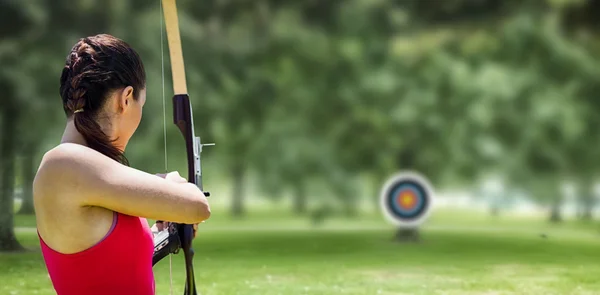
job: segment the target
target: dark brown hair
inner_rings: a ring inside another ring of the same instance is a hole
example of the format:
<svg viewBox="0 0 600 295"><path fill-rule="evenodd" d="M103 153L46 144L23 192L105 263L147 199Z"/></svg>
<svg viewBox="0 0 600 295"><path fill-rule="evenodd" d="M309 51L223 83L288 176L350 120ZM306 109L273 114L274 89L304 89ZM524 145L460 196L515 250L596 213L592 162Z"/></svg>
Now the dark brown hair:
<svg viewBox="0 0 600 295"><path fill-rule="evenodd" d="M128 165L128 161L121 151L112 144L117 139L110 139L108 135L103 132L97 120L99 112L105 104L111 92L131 85L134 89L133 98L138 100L140 91L145 88L146 79L144 66L138 54L125 42L111 35L101 34L81 39L75 44L66 60L60 81L60 94L62 98L64 111L68 117L74 116L74 123L76 128L86 141L89 147L121 163Z"/></svg>

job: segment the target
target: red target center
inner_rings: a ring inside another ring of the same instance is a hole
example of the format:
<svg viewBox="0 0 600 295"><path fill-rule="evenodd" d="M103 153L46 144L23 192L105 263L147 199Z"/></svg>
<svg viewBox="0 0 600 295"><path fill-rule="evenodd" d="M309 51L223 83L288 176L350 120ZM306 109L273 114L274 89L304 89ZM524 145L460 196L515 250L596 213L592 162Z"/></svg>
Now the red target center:
<svg viewBox="0 0 600 295"><path fill-rule="evenodd" d="M416 195L410 190L402 190L397 194L396 198L396 202L399 207L405 210L409 210L414 208L416 206L417 200Z"/></svg>

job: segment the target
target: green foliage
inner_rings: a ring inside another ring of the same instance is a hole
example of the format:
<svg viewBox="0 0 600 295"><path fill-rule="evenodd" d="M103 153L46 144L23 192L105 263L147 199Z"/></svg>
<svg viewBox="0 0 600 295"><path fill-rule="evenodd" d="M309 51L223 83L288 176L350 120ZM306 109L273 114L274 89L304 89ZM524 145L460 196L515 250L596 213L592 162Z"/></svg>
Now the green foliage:
<svg viewBox="0 0 600 295"><path fill-rule="evenodd" d="M586 1L449 1L433 6L417 1L300 1L262 1L240 3L228 1L178 1L188 85L194 108L196 129L205 142L218 142L205 156L217 174L232 177L233 171L257 175L260 190L275 198L300 187L313 188L323 186L344 202L359 198L353 192L360 183L403 169L417 170L428 176L437 187L458 184L470 185L488 172L504 174L511 184L525 187L552 182L565 176L583 178L598 174L595 164L600 158L594 146L600 144L600 136L594 131L598 123L600 69L596 52L600 48L596 29L583 15L596 4ZM23 29L0 41L1 85L17 90L5 101L18 101L25 112L17 125L22 146L33 146L40 153L55 145L65 122L57 92L59 74L66 52L78 38L103 31L126 39L142 55L148 74L148 97L143 121L127 152L134 166L154 173L165 170L164 155L168 157L167 170L185 170L181 137L171 122L170 75L167 44L161 43L159 3L116 1L99 4L93 1L15 1L2 4L10 14L10 24ZM166 122L166 145L163 131Z"/></svg>

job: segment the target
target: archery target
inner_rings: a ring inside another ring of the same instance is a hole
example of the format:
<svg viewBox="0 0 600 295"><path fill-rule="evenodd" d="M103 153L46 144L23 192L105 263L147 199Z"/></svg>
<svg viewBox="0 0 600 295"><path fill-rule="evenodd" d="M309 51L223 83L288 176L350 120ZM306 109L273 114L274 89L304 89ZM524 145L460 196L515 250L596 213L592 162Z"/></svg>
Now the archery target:
<svg viewBox="0 0 600 295"><path fill-rule="evenodd" d="M384 185L380 194L380 205L383 213L387 220L396 225L403 227L414 227L420 225L429 215L433 200L432 196L433 190L429 182L422 176L416 173L410 172L404 172L392 176Z"/></svg>

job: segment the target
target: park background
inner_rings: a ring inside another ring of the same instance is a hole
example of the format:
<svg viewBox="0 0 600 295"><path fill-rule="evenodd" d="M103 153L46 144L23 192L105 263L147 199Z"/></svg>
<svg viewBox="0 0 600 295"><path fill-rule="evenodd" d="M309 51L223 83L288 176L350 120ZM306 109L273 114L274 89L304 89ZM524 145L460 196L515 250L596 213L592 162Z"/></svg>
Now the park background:
<svg viewBox="0 0 600 295"><path fill-rule="evenodd" d="M194 243L196 280L202 294L600 294L598 210L600 159L600 74L599 1L573 0L331 0L177 1L188 87L194 109L196 133L206 142L217 143L203 152L204 189L211 192L212 217L201 227ZM31 200L31 184L42 155L59 143L65 120L58 92L60 72L70 49L79 38L105 32L125 40L141 54L148 76L147 102L141 124L125 152L133 167L152 173L165 172L165 152L168 170L186 174L184 142L171 120L171 76L167 46L158 0L26 0L0 0L0 294L54 294L39 249ZM379 191L387 178L399 171L417 171L428 178L436 190L433 214L420 229L420 242L402 243L394 239L395 227L386 222L378 207ZM172 268L173 286L169 284L169 264L166 259L155 267L158 294L182 293L185 276L181 255L174 255ZM166 153L163 127L167 123Z"/></svg>

